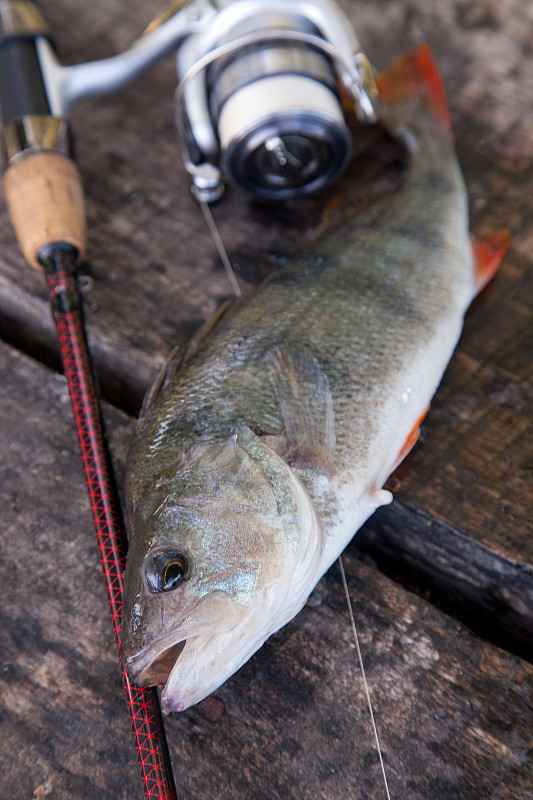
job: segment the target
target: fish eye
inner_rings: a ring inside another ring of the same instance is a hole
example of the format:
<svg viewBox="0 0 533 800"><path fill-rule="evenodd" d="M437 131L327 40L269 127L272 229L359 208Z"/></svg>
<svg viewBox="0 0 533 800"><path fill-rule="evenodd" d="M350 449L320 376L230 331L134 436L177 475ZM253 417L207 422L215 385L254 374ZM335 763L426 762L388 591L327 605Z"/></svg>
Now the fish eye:
<svg viewBox="0 0 533 800"><path fill-rule="evenodd" d="M181 552L175 551L157 553L149 557L145 573L148 586L151 592L158 593L170 591L179 586L186 576L188 568L187 559Z"/></svg>

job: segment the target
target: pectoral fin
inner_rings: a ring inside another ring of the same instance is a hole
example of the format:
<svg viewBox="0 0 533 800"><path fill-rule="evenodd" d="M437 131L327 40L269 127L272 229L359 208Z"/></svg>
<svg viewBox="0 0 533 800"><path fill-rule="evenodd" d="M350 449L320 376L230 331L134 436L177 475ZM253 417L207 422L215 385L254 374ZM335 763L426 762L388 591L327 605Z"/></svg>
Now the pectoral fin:
<svg viewBox="0 0 533 800"><path fill-rule="evenodd" d="M328 378L316 359L308 348L276 348L267 355L267 363L269 378L278 404L282 426L280 435L268 437L268 443L287 463L296 468L317 468L329 476L333 474L335 447L335 424L333 404Z"/></svg>

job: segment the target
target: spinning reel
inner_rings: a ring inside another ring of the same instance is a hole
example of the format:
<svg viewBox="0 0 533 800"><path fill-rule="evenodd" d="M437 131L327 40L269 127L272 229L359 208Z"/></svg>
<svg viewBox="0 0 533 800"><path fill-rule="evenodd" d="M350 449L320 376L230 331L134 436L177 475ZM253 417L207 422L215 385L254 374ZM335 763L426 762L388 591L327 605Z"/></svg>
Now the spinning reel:
<svg viewBox="0 0 533 800"><path fill-rule="evenodd" d="M65 149L64 121L72 104L85 97L106 94L125 85L165 54L177 49L178 86L175 97L176 119L184 162L191 177L193 195L209 203L222 195L225 180L257 198L272 200L293 198L318 191L338 178L348 165L353 141L343 115L341 93L352 99L358 119L369 124L377 120L377 91L371 67L344 13L330 0L179 0L151 24L126 52L108 59L67 67L60 65L34 4L23 0L0 0L0 22L12 37L14 25L33 40L37 63L28 61L28 71L39 71L43 87L43 99L39 109L24 106L24 91L13 114L7 114L6 139L9 158L16 158L28 148Z"/></svg>
<svg viewBox="0 0 533 800"><path fill-rule="evenodd" d="M222 176L254 197L274 200L291 198L317 191L335 180L346 168L351 154L352 140L343 115L339 94L339 85L353 98L358 116L365 122L375 122L376 113L373 103L376 93L370 66L363 54L347 19L331 0L267 0L238 0L227 4L213 16L202 30L188 37L177 52L178 75L181 80L176 93L176 116L186 164L197 192L219 194Z"/></svg>

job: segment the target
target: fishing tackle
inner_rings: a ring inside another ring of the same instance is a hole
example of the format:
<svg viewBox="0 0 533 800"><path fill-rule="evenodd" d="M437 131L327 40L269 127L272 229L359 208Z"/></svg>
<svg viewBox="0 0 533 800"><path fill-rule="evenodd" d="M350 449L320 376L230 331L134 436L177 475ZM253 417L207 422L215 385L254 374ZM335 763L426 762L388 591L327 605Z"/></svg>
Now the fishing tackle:
<svg viewBox="0 0 533 800"><path fill-rule="evenodd" d="M3 141L7 165L3 187L11 219L26 261L45 272L78 433L117 645L120 641L124 555L122 524L83 324L81 301L76 282L76 267L83 258L86 244L86 220L81 177L72 159L68 115L73 104L87 97L107 94L126 85L164 55L177 50L176 119L185 165L191 176L193 193L206 214L208 203L220 197L226 180L256 197L273 200L291 198L317 191L335 180L348 164L352 142L343 114L341 97L351 97L358 117L369 124L377 120L377 91L371 67L344 15L332 0L177 0L123 53L103 60L70 66L60 64L43 17L32 0L0 0L0 99ZM156 691L133 686L121 667L146 798L175 799L176 793ZM169 591L187 576L188 563L177 550L167 560L153 562L150 576L155 592Z"/></svg>
<svg viewBox="0 0 533 800"><path fill-rule="evenodd" d="M107 94L126 85L159 59L176 49L178 83L175 98L177 128L184 162L191 177L193 195L208 203L222 196L225 180L259 199L280 200L317 192L338 178L349 162L353 140L344 117L341 96L350 98L359 119L368 124L377 120L377 91L371 67L346 16L332 0L178 0L150 24L143 34L123 53L102 60L70 66L62 66L33 3L22 0L0 0L0 22L23 29L25 37L14 44L27 81L16 88L17 100L9 110L5 138L9 161L22 156L27 148L65 151L69 147L66 120L73 104L87 97ZM0 82L7 84L11 77L0 65Z"/></svg>

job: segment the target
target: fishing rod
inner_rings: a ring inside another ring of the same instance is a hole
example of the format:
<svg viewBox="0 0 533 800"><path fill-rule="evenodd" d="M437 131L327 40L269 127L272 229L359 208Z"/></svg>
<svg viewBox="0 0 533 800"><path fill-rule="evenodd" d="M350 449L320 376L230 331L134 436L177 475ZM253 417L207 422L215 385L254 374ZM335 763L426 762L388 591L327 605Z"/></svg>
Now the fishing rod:
<svg viewBox="0 0 533 800"><path fill-rule="evenodd" d="M120 646L122 599L122 576L125 566L126 539L85 332L81 299L76 282L76 269L86 250L86 226L83 192L80 175L70 156L69 132L66 120L52 116L36 52L36 39L44 35L46 27L34 3L2 3L0 9L0 102L8 166L4 178L5 197L20 246L28 263L44 270L78 437L113 625L116 647ZM121 663L120 666L145 795L149 800L178 800L164 731L157 690L132 686Z"/></svg>
<svg viewBox="0 0 533 800"><path fill-rule="evenodd" d="M257 199L279 201L315 193L335 181L349 165L353 139L344 117L343 102L349 97L359 120L370 125L378 118L378 95L372 69L345 14L330 0L175 0L124 53L97 61L71 66L61 65L43 18L33 0L0 0L0 100L7 165L3 186L10 216L26 262L44 271L72 405L104 575L117 648L120 644L123 572L125 565L126 540L84 328L82 304L76 281L77 266L84 257L87 236L82 181L71 155L71 136L67 118L73 104L85 98L104 95L123 87L162 57L175 51L178 81L175 97L175 115L182 158L190 177L192 194L199 202L235 292L239 291L208 205L221 197L227 182ZM156 689L133 687L120 665L146 798L172 800L177 797Z"/></svg>

